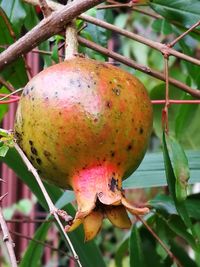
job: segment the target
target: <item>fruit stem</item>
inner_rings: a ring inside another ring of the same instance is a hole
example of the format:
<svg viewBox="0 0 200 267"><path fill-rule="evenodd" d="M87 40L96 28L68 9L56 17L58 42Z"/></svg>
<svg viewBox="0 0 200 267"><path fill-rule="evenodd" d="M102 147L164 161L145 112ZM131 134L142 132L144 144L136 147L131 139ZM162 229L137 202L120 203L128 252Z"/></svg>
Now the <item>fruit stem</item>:
<svg viewBox="0 0 200 267"><path fill-rule="evenodd" d="M69 23L67 24L65 36L65 60L71 59L72 58L76 55L78 54L78 42L77 37L76 22L76 18ZM67 2L69 3L74 1L72 0L71 0Z"/></svg>

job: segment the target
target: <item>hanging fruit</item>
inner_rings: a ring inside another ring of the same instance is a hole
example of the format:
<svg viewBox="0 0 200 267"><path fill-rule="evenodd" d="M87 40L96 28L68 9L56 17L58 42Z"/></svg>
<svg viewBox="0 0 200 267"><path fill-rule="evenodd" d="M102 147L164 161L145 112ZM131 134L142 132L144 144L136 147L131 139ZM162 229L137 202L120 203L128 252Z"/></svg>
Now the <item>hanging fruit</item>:
<svg viewBox="0 0 200 267"><path fill-rule="evenodd" d="M126 209L133 214L144 214L148 212L148 208L140 208L132 206L126 199L122 187L122 180L127 178L139 165L146 151L152 128L152 106L146 90L141 82L136 77L121 69L108 64L77 56L68 56L68 59L61 63L52 66L44 70L29 81L24 90L17 110L15 126L15 136L19 145L43 179L60 187L74 190L78 206L78 210L72 223L66 230L71 231L82 223L84 227L86 240L90 240L97 234L101 227L103 218L107 217L115 226L122 228L129 228L131 224Z"/></svg>

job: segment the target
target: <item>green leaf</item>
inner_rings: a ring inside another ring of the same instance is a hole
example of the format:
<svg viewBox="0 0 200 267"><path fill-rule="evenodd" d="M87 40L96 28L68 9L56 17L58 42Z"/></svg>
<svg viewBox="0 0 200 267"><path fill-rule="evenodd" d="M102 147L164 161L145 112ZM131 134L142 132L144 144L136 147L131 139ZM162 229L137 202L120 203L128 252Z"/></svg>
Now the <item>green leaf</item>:
<svg viewBox="0 0 200 267"><path fill-rule="evenodd" d="M24 25L27 30L30 30L39 23L39 20L37 16L35 8L29 4L24 3L24 7L26 11L26 17L24 21Z"/></svg>
<svg viewBox="0 0 200 267"><path fill-rule="evenodd" d="M187 227L191 230L194 238L195 240L197 237L197 236L195 232L190 218L185 205L185 202L179 202L176 196L176 178L173 169L170 159L168 151L166 141L166 137L164 132L163 134L163 151L165 167L166 176L170 193L173 199L177 210L180 216L184 222Z"/></svg>
<svg viewBox="0 0 200 267"><path fill-rule="evenodd" d="M185 249L177 243L175 243L172 239L171 242L171 251L179 260L184 267L198 267L198 266L189 256L186 250L187 249Z"/></svg>
<svg viewBox="0 0 200 267"><path fill-rule="evenodd" d="M168 139L167 137L167 142L171 149L172 153L173 166L174 172L176 179L175 189L176 193L176 197L179 202L185 200L187 197L187 192L188 180L190 176L189 168L188 164L188 160L184 151L180 144L179 144L175 138L169 137Z"/></svg>
<svg viewBox="0 0 200 267"><path fill-rule="evenodd" d="M153 112L154 118L153 125L157 136L161 139L162 139L162 122L161 118L162 110L164 106L162 105L153 105ZM166 84L162 83L153 88L150 93L150 96L151 100L164 100L165 98L165 85ZM176 106L178 105L171 105L169 109L169 122L168 120L169 125L170 133L174 135L175 135L175 122L174 117L176 116L178 107ZM180 90L179 90L174 86L169 85L169 95L170 99L181 99L184 93Z"/></svg>
<svg viewBox="0 0 200 267"><path fill-rule="evenodd" d="M40 244L39 244L33 240L31 240L25 253L23 256L21 261L19 267L27 267L27 263L29 267L37 267L42 266L42 264L41 260L44 249L45 248L44 245ZM47 234L49 229L51 225L50 221L49 223L43 223L37 230L33 238L33 239L44 242L46 239Z"/></svg>
<svg viewBox="0 0 200 267"><path fill-rule="evenodd" d="M20 34L21 28L23 24L24 20L26 16L26 11L24 7L24 4L19 0L8 0L10 1L5 0L1 0L0 5L7 15L9 19L13 25L14 29L17 34Z"/></svg>
<svg viewBox="0 0 200 267"><path fill-rule="evenodd" d="M0 122L1 122L5 114L7 113L8 109L8 104L0 104ZM0 93L5 94L7 94L11 92L4 86L3 85L0 89Z"/></svg>
<svg viewBox="0 0 200 267"><path fill-rule="evenodd" d="M24 199L20 200L16 205L18 206L16 206L17 210L26 215L27 216L29 215L32 209L33 205L33 203L28 199Z"/></svg>
<svg viewBox="0 0 200 267"><path fill-rule="evenodd" d="M57 35L55 36L54 37L54 41L55 39L54 45L52 51L51 59L52 58L57 64L59 61L59 54L58 45L60 41L64 41L64 38L62 36L58 35Z"/></svg>
<svg viewBox="0 0 200 267"><path fill-rule="evenodd" d="M24 86L27 83L28 79L24 62L22 58L19 58L18 60L6 67L5 67L3 71L1 71L1 75L5 80L10 82L15 88L19 88ZM6 15L4 11L3 11L0 6L0 14L3 13L3 16L0 15L0 41L0 45L5 46L12 44L14 42L14 38L11 34L11 29L13 32L13 27ZM0 48L0 52L1 52L5 49L1 48ZM8 3L8 0L3 3Z"/></svg>
<svg viewBox="0 0 200 267"><path fill-rule="evenodd" d="M2 144L4 145L0 146L0 157L5 157L9 149L9 145L8 147L6 144Z"/></svg>
<svg viewBox="0 0 200 267"><path fill-rule="evenodd" d="M136 226L133 226L132 229L129 243L130 259L130 266L135 266L145 267L145 263L144 259L145 259L142 248L142 244L139 231Z"/></svg>
<svg viewBox="0 0 200 267"><path fill-rule="evenodd" d="M51 55L46 55L42 53L41 56L42 60L43 58L44 64L43 68L44 68L48 67L52 65ZM50 51L50 47L49 40L47 40L43 42L39 45L39 49L42 50L49 52Z"/></svg>
<svg viewBox="0 0 200 267"><path fill-rule="evenodd" d="M163 219L167 225L174 233L182 238L191 245L193 249L196 249L196 244L195 240L192 235L188 232L186 227L185 225L179 216L173 215L166 219L163 218Z"/></svg>
<svg viewBox="0 0 200 267"><path fill-rule="evenodd" d="M153 21L152 26L153 30L159 33L163 33L165 35L171 34L173 31L172 26L164 19L157 19Z"/></svg>
<svg viewBox="0 0 200 267"><path fill-rule="evenodd" d="M61 209L67 204L73 201L74 201L75 197L74 192L69 190L65 191L56 203L56 207L59 209Z"/></svg>
<svg viewBox="0 0 200 267"><path fill-rule="evenodd" d="M128 252L129 240L130 235L128 232L128 236L127 234L122 241L118 246L115 253L115 261L116 267L123 267L123 258L126 254L127 250Z"/></svg>
<svg viewBox="0 0 200 267"><path fill-rule="evenodd" d="M198 21L200 16L200 1L198 0L167 0L169 1L163 0L152 0L150 4L151 7L158 13L170 21L175 21L179 22L183 25L188 27L192 25Z"/></svg>
<svg viewBox="0 0 200 267"><path fill-rule="evenodd" d="M145 188L165 186L167 185L167 182L165 174L165 170L163 161L163 157L162 153L146 153L146 154L142 162L136 171L125 180L123 182L123 188L126 189L141 188ZM190 178L188 182L190 184L199 183L200 181L200 151L186 151L186 155L188 159L190 172Z"/></svg>
<svg viewBox="0 0 200 267"><path fill-rule="evenodd" d="M169 215L178 215L175 205L175 204L171 197L166 195L157 195L155 198L149 201L150 206L154 208L158 212L164 215L165 217ZM199 208L200 204L200 194L190 195L186 200L185 203L189 216L197 221L200 220L200 212Z"/></svg>
<svg viewBox="0 0 200 267"><path fill-rule="evenodd" d="M58 44L59 43L55 42L54 46L53 46L51 58L53 59L55 63L58 63L59 61L58 48Z"/></svg>

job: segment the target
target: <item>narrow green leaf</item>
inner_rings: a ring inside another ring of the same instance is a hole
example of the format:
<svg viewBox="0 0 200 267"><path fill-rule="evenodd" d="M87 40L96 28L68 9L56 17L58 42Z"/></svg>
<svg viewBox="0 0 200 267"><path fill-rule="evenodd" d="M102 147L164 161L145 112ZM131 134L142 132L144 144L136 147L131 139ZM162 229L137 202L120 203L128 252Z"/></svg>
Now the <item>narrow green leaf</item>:
<svg viewBox="0 0 200 267"><path fill-rule="evenodd" d="M128 252L129 240L130 234L126 235L122 241L118 246L115 253L115 261L116 267L123 267L123 259L126 254L127 250Z"/></svg>
<svg viewBox="0 0 200 267"><path fill-rule="evenodd" d="M10 82L15 88L19 88L24 86L27 83L28 79L24 61L21 57L14 62L8 66L3 69L5 70L1 71L1 75L5 80ZM4 2L4 5L8 5L9 6L12 1L5 1L5 0L1 2L0 3L0 14L3 13L3 16L0 15L0 45L5 46L12 44L14 42L14 38L11 34L11 28L14 33L13 29L13 25L11 24L4 11L1 7L3 2ZM0 48L0 52L4 51L5 49L4 48Z"/></svg>
<svg viewBox="0 0 200 267"><path fill-rule="evenodd" d="M18 0L12 0L8 1L6 0L2 0L1 2L1 6L3 10L4 10L12 24L13 24L15 31L18 34L20 34L22 25L23 25L24 20L26 16L26 12L24 7L24 3L22 1Z"/></svg>
<svg viewBox="0 0 200 267"><path fill-rule="evenodd" d="M175 215L173 215L166 219L164 219L169 228L174 231L175 234L183 238L187 242L190 244L193 249L196 249L196 243L192 235L188 232L186 227L185 225L179 216Z"/></svg>
<svg viewBox="0 0 200 267"><path fill-rule="evenodd" d="M0 157L5 157L9 149L9 146L8 146L4 144L1 146L0 147Z"/></svg>
<svg viewBox="0 0 200 267"><path fill-rule="evenodd" d="M176 197L179 202L185 200L187 197L187 190L188 182L190 175L188 163L188 160L184 151L182 147L175 138L170 137L166 139L168 146L170 146L172 152L172 156L174 173L176 178L175 189L176 193Z"/></svg>
<svg viewBox="0 0 200 267"><path fill-rule="evenodd" d="M163 154L161 153L147 153L144 158L144 159L138 169L125 180L123 182L123 188L127 189L136 188L142 188L159 187L166 186L167 184L164 165L163 160ZM192 184L200 182L200 151L186 151L186 153L189 163L190 172L190 176L191 176L188 182L190 184Z"/></svg>
<svg viewBox="0 0 200 267"><path fill-rule="evenodd" d="M59 61L58 48L58 44L59 43L55 42L54 46L53 46L51 58L56 62L54 63L58 63Z"/></svg>
<svg viewBox="0 0 200 267"><path fill-rule="evenodd" d="M179 22L183 25L188 27L192 25L198 21L199 20L200 12L200 1L198 0L167 0L169 1L163 0L153 0L150 2L150 6L158 13L170 21L175 21Z"/></svg>
<svg viewBox="0 0 200 267"><path fill-rule="evenodd" d="M137 266L144 267L145 267L144 255L142 249L142 244L139 231L135 225L134 225L132 229L130 238L129 242L130 258L130 266L137 267Z"/></svg>
<svg viewBox="0 0 200 267"><path fill-rule="evenodd" d="M153 207L159 213L166 215L164 216L174 215L178 215L175 205L175 204L171 197L166 195L157 195L156 197L148 202L152 208ZM190 217L198 221L200 220L200 208L199 210L200 204L200 194L194 194L196 195L191 195L186 199L185 204Z"/></svg>
<svg viewBox="0 0 200 267"><path fill-rule="evenodd" d="M190 258L186 250L181 246L177 243L172 240L171 241L171 249L172 253L176 256L184 267L198 267L198 266L192 258Z"/></svg>
<svg viewBox="0 0 200 267"><path fill-rule="evenodd" d="M176 185L176 180L172 165L170 159L167 147L165 133L163 133L163 150L165 166L166 176L170 193L171 193L173 199L178 213L184 222L187 227L191 230L193 237L193 238L197 240L197 235L194 229L190 218L185 205L185 202L179 202L176 196L176 190L175 183Z"/></svg>
<svg viewBox="0 0 200 267"><path fill-rule="evenodd" d="M42 266L41 258L45 247L41 244L39 244L33 240L31 240L21 261L19 267L27 267L27 265L30 267L37 267ZM44 242L46 239L47 234L49 229L51 225L50 221L49 223L43 223L37 230L33 238L33 239L38 240Z"/></svg>

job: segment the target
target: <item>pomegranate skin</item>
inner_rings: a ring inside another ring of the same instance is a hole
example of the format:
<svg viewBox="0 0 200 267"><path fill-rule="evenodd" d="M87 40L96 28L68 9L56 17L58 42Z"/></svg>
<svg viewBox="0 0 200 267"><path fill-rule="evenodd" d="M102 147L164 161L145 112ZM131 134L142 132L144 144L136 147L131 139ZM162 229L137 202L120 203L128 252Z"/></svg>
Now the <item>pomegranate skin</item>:
<svg viewBox="0 0 200 267"><path fill-rule="evenodd" d="M152 107L146 90L140 81L132 75L114 66L89 59L77 58L54 65L44 70L33 78L26 86L24 90L17 110L15 126L15 135L18 143L32 163L41 175L41 177L63 188L68 188L72 186L73 182L73 177L83 170L97 166L103 166L112 165L118 176L125 178L137 168L145 153L151 132L152 126Z"/></svg>
<svg viewBox="0 0 200 267"><path fill-rule="evenodd" d="M42 178L62 188L70 188L74 190L78 206L78 210L73 221L66 226L66 231L72 231L82 223L86 241L93 239L99 231L105 216L116 226L122 228L129 228L131 223L127 210L134 215L143 215L150 211L147 207L134 207L125 197L122 188L122 181L137 168L143 157L147 147L152 128L152 106L146 90L140 81L132 75L114 66L89 59L77 57L48 68L37 75L27 84L24 90L17 110L15 126L15 135L17 142L39 173Z"/></svg>

